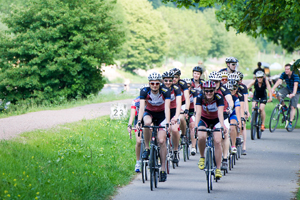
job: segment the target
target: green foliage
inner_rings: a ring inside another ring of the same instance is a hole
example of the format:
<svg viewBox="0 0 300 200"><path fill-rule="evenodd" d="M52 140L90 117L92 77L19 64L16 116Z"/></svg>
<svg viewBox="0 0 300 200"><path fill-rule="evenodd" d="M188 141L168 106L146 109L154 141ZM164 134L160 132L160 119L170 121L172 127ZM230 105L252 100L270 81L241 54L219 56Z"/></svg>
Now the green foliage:
<svg viewBox="0 0 300 200"><path fill-rule="evenodd" d="M226 27L229 31L229 27L232 27L236 29L238 33L244 32L255 37L260 36L265 36L276 44L280 44L285 49L289 52L299 49L300 43L300 39L299 32L300 26L298 22L300 19L300 2L297 0L279 0L275 1L271 0L250 0L246 1L242 0L208 0L204 1L196 0L163 0L163 2L176 2L178 6L183 6L188 7L197 5L200 7L214 6L219 4L221 7L217 13L218 19L221 21L225 21Z"/></svg>
<svg viewBox="0 0 300 200"><path fill-rule="evenodd" d="M127 24L128 30L127 35L126 42L123 47L123 51L120 53L119 57L124 68L128 70L132 70L138 68L144 69L148 69L162 65L163 57L167 51L167 46L166 42L168 39L168 34L167 25L163 21L161 15L158 11L154 10L151 4L146 0L120 0L119 3L121 3L125 13L125 19Z"/></svg>
<svg viewBox="0 0 300 200"><path fill-rule="evenodd" d="M126 121L112 121L106 116L96 120L82 121L82 122L65 125L59 129L45 130L40 130L23 134L20 137L13 140L2 140L0 143L0 189L0 195L1 199L106 199L115 192L116 188L123 185L128 184L131 178L134 174L135 154L135 140L129 140L128 133L126 129Z"/></svg>
<svg viewBox="0 0 300 200"><path fill-rule="evenodd" d="M203 58L207 57L208 51L211 47L211 41L212 31L210 27L206 22L203 13L196 13L191 10L180 9L165 7L161 7L158 9L162 14L164 19L168 24L170 30L169 51L168 56L175 58L177 58L182 55L186 57L193 56L199 56Z"/></svg>
<svg viewBox="0 0 300 200"><path fill-rule="evenodd" d="M14 103L20 100L33 98L41 102L46 99L53 102L62 97L67 99L85 97L90 94L96 94L103 87L104 83L100 68L101 63L113 63L114 54L117 52L124 39L124 32L120 27L120 16L114 14L115 8L115 2L110 0L33 0L28 2L26 7L15 7L10 15L4 18L3 22L8 25L9 30L14 36L0 34L0 60L2 64L0 78L0 99L6 99Z"/></svg>

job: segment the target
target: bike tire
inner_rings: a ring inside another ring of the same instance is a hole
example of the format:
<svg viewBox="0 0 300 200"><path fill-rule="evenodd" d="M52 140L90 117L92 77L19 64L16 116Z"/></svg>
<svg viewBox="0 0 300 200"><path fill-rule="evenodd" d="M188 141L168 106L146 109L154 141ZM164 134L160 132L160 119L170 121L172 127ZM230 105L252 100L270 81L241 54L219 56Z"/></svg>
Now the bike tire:
<svg viewBox="0 0 300 200"><path fill-rule="evenodd" d="M184 162L188 161L187 160L187 147L186 149L187 144L184 144L183 146L183 150Z"/></svg>
<svg viewBox="0 0 300 200"><path fill-rule="evenodd" d="M287 126L286 129L288 132L292 132L295 128L296 127L299 115L299 111L298 108L296 108L295 113L294 119L293 119L292 123L292 127L290 130ZM287 116L288 121L290 118L290 111Z"/></svg>
<svg viewBox="0 0 300 200"><path fill-rule="evenodd" d="M261 124L262 126L261 115L262 114L258 113L257 120L257 124L258 124L256 132L257 134L257 139L261 139L262 135Z"/></svg>
<svg viewBox="0 0 300 200"><path fill-rule="evenodd" d="M255 140L256 130L256 120L257 112L255 110L252 112L251 125L251 140Z"/></svg>
<svg viewBox="0 0 300 200"><path fill-rule="evenodd" d="M191 153L190 150L190 140L191 142L190 134L190 130L188 127L186 132L187 138L186 137L187 142L186 150L187 154L187 159L188 161L191 154L189 153Z"/></svg>
<svg viewBox="0 0 300 200"><path fill-rule="evenodd" d="M276 129L278 125L280 116L280 111L278 106L277 106L273 109L270 119L269 126L269 130L270 132L274 132Z"/></svg>
<svg viewBox="0 0 300 200"><path fill-rule="evenodd" d="M142 182L145 183L145 171L147 170L144 169L145 167L144 159L142 157L141 162L141 170L142 178Z"/></svg>
<svg viewBox="0 0 300 200"><path fill-rule="evenodd" d="M207 187L208 193L210 193L211 187L211 181L212 183L211 176L212 161L211 158L211 150L209 149L207 149L206 154L206 166L205 164L206 171Z"/></svg>
<svg viewBox="0 0 300 200"><path fill-rule="evenodd" d="M150 157L149 161L150 173L150 188L152 192L153 190L153 189L155 178L155 174L156 170L155 169L155 159L154 157L155 153L155 149L152 147L150 150Z"/></svg>

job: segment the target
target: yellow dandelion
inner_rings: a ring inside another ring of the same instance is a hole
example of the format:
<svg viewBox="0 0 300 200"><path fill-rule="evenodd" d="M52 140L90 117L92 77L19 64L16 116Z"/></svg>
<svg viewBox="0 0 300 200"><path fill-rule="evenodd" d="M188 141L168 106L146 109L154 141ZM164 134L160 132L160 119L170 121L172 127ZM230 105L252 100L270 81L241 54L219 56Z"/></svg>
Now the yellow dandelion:
<svg viewBox="0 0 300 200"><path fill-rule="evenodd" d="M10 197L10 194L7 194L7 197Z"/></svg>
<svg viewBox="0 0 300 200"><path fill-rule="evenodd" d="M18 195L18 197L21 197L21 195Z"/></svg>
<svg viewBox="0 0 300 200"><path fill-rule="evenodd" d="M15 183L14 186L15 187L18 185Z"/></svg>
<svg viewBox="0 0 300 200"><path fill-rule="evenodd" d="M39 195L39 192L35 193L38 195Z"/></svg>
<svg viewBox="0 0 300 200"><path fill-rule="evenodd" d="M9 192L7 191L6 189L4 192L5 194Z"/></svg>
<svg viewBox="0 0 300 200"><path fill-rule="evenodd" d="M32 160L34 157L35 156L32 156Z"/></svg>
<svg viewBox="0 0 300 200"><path fill-rule="evenodd" d="M23 175L25 175L25 171L23 171Z"/></svg>
<svg viewBox="0 0 300 200"><path fill-rule="evenodd" d="M12 180L15 181L16 181L16 179Z"/></svg>
<svg viewBox="0 0 300 200"><path fill-rule="evenodd" d="M35 199L38 199L38 197L35 197Z"/></svg>

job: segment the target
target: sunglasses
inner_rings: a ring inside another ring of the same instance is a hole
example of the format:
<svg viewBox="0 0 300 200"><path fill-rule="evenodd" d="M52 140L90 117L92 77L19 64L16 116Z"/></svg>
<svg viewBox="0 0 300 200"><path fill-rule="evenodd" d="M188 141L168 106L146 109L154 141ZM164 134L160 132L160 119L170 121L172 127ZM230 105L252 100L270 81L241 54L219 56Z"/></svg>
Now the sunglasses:
<svg viewBox="0 0 300 200"><path fill-rule="evenodd" d="M157 86L161 84L158 82L150 82L150 85L155 86L153 85Z"/></svg>
<svg viewBox="0 0 300 200"><path fill-rule="evenodd" d="M205 93L213 93L214 92L213 88L212 90L204 90Z"/></svg>
<svg viewBox="0 0 300 200"><path fill-rule="evenodd" d="M166 82L172 83L174 81L172 80L164 80L164 82L165 82L168 83Z"/></svg>
<svg viewBox="0 0 300 200"><path fill-rule="evenodd" d="M235 63L231 63L232 67L233 66L237 65Z"/></svg>
<svg viewBox="0 0 300 200"><path fill-rule="evenodd" d="M178 76L174 76L174 78L178 79L179 77Z"/></svg>
<svg viewBox="0 0 300 200"><path fill-rule="evenodd" d="M221 82L218 80L213 80L213 82L217 83Z"/></svg>

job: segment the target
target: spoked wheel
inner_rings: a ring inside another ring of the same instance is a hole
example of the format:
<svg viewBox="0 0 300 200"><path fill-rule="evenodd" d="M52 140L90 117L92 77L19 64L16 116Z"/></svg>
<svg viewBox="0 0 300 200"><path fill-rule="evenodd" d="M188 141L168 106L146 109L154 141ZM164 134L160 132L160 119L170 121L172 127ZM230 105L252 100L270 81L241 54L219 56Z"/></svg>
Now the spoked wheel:
<svg viewBox="0 0 300 200"><path fill-rule="evenodd" d="M257 120L257 124L258 124L256 132L257 132L257 138L260 139L261 139L262 133L261 127L262 123L261 118L261 114L259 113L257 117L258 119Z"/></svg>
<svg viewBox="0 0 300 200"><path fill-rule="evenodd" d="M278 106L276 106L272 112L270 119L269 126L269 130L270 132L274 132L276 129L279 122L280 115L280 111Z"/></svg>
<svg viewBox="0 0 300 200"><path fill-rule="evenodd" d="M206 163L205 168L206 172L207 188L209 194L212 187L212 177L211 170L212 166L211 155L211 151L207 151L206 154Z"/></svg>
<svg viewBox="0 0 300 200"><path fill-rule="evenodd" d="M189 161L190 152L191 154L190 149L190 130L188 127L187 131L186 135L187 135L186 139L187 145L186 146L187 158Z"/></svg>
<svg viewBox="0 0 300 200"><path fill-rule="evenodd" d="M186 149L187 144L185 143L183 146L183 150L184 162L186 162L187 158L187 147Z"/></svg>
<svg viewBox="0 0 300 200"><path fill-rule="evenodd" d="M257 113L255 110L252 112L251 125L251 139L254 140L255 140L256 130L256 119Z"/></svg>
<svg viewBox="0 0 300 200"><path fill-rule="evenodd" d="M234 153L233 158L233 163L235 166L236 162L236 155ZM232 168L234 167L233 165Z"/></svg>
<svg viewBox="0 0 300 200"><path fill-rule="evenodd" d="M294 129L296 127L299 115L299 112L297 107L296 109L295 112L296 110L294 118L292 122L292 127L290 130L287 126L286 129L288 132L292 132ZM290 120L290 111L287 116L287 119Z"/></svg>
<svg viewBox="0 0 300 200"><path fill-rule="evenodd" d="M171 165L170 162L171 162L169 156L168 156L166 161L166 165L167 173L168 175L170 172Z"/></svg>
<svg viewBox="0 0 300 200"><path fill-rule="evenodd" d="M142 157L141 162L141 168L142 178L142 182L145 183L145 178L146 180L145 176L146 170L144 160Z"/></svg>
<svg viewBox="0 0 300 200"><path fill-rule="evenodd" d="M154 183L155 187L156 188L157 188L158 178L158 174L159 174L158 170L155 170L155 175L154 173L155 177L155 183L154 181L155 185Z"/></svg>

